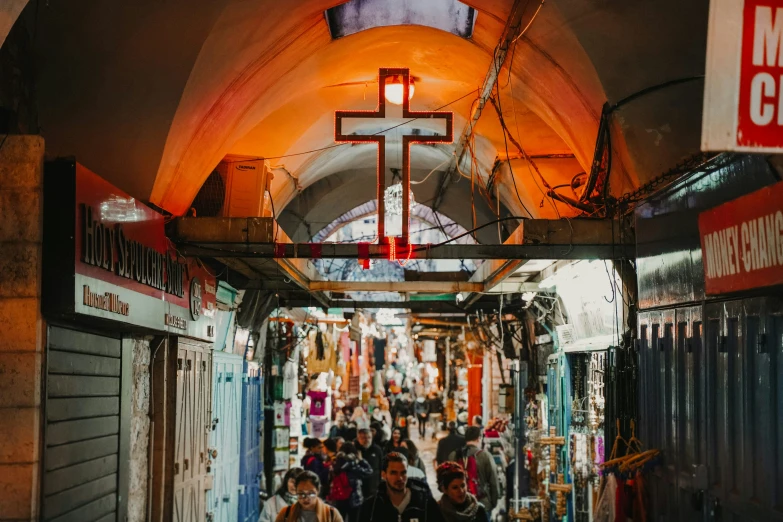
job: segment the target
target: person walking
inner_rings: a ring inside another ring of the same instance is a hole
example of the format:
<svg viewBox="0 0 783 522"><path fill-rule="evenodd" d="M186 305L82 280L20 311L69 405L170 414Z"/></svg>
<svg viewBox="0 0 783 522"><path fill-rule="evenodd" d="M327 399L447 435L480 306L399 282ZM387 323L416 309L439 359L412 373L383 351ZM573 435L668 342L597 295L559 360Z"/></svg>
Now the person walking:
<svg viewBox="0 0 783 522"><path fill-rule="evenodd" d="M394 428L392 431L391 440L387 441L384 447L384 453L388 453L397 450L400 446L403 439L402 434L402 428Z"/></svg>
<svg viewBox="0 0 783 522"><path fill-rule="evenodd" d="M338 510L322 501L319 497L319 493L322 489L322 485L318 475L309 471L304 471L296 477L295 483L297 499L296 503L281 510L277 515L275 522L344 522Z"/></svg>
<svg viewBox="0 0 783 522"><path fill-rule="evenodd" d="M358 431L357 438L354 444L361 453L362 458L368 462L373 470L372 475L364 479L361 487L364 498L368 497L376 491L381 478L381 468L383 456L383 449L372 442L372 434L370 429L363 429Z"/></svg>
<svg viewBox="0 0 783 522"><path fill-rule="evenodd" d="M465 469L468 489L486 509L490 513L495 507L499 499L499 485L494 461L489 452L481 449L481 443L482 429L477 426L471 426L466 429L465 436L465 446L449 454L448 460L459 463Z"/></svg>
<svg viewBox="0 0 783 522"><path fill-rule="evenodd" d="M449 455L465 445L465 438L457 432L457 427L455 422L452 421L448 423L448 435L438 441L436 452L436 463L435 468L449 460Z"/></svg>
<svg viewBox="0 0 783 522"><path fill-rule="evenodd" d="M438 394L433 392L428 399L429 403L428 407L429 411L429 416L428 421L432 430L432 440L436 440L436 435L441 429L441 422L443 415L443 403Z"/></svg>
<svg viewBox="0 0 783 522"><path fill-rule="evenodd" d="M464 469L457 462L445 462L437 468L436 472L438 488L443 494L439 503L440 509L445 522L487 522L488 516L485 508L467 489L467 475Z"/></svg>
<svg viewBox="0 0 783 522"><path fill-rule="evenodd" d="M272 522L277 516L279 512L289 506L293 505L297 501L295 480L299 474L303 472L302 468L295 467L288 470L285 475L281 484L273 496L268 499L263 503L258 522Z"/></svg>
<svg viewBox="0 0 783 522"><path fill-rule="evenodd" d="M321 498L325 498L328 487L329 467L324 454L324 445L318 438L305 438L303 445L306 451L301 460L301 465L304 470L315 473L319 478L319 483L323 488L320 494Z"/></svg>
<svg viewBox="0 0 783 522"><path fill-rule="evenodd" d="M373 495L365 500L360 511L359 519L364 522L443 522L443 518L436 502L429 491L426 483L413 479L408 479L408 462L404 456L396 452L391 452L385 456L382 465L382 475L383 481Z"/></svg>
<svg viewBox="0 0 783 522"><path fill-rule="evenodd" d="M346 522L358 522L359 510L364 498L362 492L362 481L373 475L373 469L367 461L361 458L361 454L353 443L344 443L336 458L331 470L330 490L326 500L336 507Z"/></svg>
<svg viewBox="0 0 783 522"><path fill-rule="evenodd" d="M426 427L430 411L429 410L429 404L427 400L424 396L421 396L416 399L414 406L414 410L418 425L418 430L420 439L423 439L426 433Z"/></svg>

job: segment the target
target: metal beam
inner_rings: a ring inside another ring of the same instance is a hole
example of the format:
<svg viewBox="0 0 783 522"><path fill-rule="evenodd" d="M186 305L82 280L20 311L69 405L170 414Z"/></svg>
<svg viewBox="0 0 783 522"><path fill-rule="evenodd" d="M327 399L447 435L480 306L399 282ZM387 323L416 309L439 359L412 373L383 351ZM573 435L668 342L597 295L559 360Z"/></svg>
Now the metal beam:
<svg viewBox="0 0 783 522"><path fill-rule="evenodd" d="M414 245L410 259L514 259L519 260L542 259L563 259L568 260L591 259L622 259L635 258L635 244L576 244L467 245L450 243L443 245ZM205 243L198 245L181 243L178 249L183 255L226 258L276 258L282 252L284 258L293 259L333 258L338 259L359 259L359 247L355 244L318 244L320 255L315 257L311 251L312 244L307 243L295 244L278 244L279 249L273 244L240 244ZM383 245L369 245L369 259L388 259L388 247Z"/></svg>
<svg viewBox="0 0 783 522"><path fill-rule="evenodd" d="M383 292L407 292L438 293L481 292L485 286L481 283L457 282L439 282L429 281L413 282L409 281L399 282L375 282L353 281L310 281L308 290L315 291L350 292L360 291Z"/></svg>

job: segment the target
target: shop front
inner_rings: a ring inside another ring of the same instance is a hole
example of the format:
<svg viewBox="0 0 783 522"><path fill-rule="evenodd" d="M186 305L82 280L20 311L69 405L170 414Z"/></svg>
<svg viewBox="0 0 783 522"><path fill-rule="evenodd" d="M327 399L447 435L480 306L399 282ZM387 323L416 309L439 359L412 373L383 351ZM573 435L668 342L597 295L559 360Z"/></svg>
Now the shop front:
<svg viewBox="0 0 783 522"><path fill-rule="evenodd" d="M215 337L215 277L195 261L180 257L165 237L163 216L114 187L73 160L59 160L46 164L44 178L44 226L42 308L48 327L47 335L42 498L42 519L125 520L128 515L154 520L205 520L205 490L209 488L208 432L211 377L211 344Z"/></svg>

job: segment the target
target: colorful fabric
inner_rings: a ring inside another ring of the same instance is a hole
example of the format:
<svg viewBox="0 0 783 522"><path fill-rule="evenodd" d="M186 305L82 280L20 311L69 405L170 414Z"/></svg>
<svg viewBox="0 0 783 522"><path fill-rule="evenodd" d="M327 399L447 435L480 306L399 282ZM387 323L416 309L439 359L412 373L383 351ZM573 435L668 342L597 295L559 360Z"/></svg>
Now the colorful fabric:
<svg viewBox="0 0 783 522"><path fill-rule="evenodd" d="M310 398L310 408L309 412L310 416L325 416L326 414L328 397L327 396L327 392L311 391L307 393Z"/></svg>

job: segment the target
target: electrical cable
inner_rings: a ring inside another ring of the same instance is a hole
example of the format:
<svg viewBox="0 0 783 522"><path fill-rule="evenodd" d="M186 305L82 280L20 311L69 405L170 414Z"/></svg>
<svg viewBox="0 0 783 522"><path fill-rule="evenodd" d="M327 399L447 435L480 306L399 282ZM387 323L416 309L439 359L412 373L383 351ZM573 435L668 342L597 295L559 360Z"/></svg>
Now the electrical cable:
<svg viewBox="0 0 783 522"><path fill-rule="evenodd" d="M516 182L511 163L509 162L508 164L510 172L510 176L512 180L517 198L520 203L522 207L528 214L532 218L534 218L532 214L522 201ZM508 145L506 133L504 128L503 134L506 153L506 158L509 155L508 150ZM502 113L500 109L500 102L498 102L498 110ZM498 98L499 96L499 87L496 83L496 87L498 88ZM497 63L495 62L496 73L497 75Z"/></svg>

